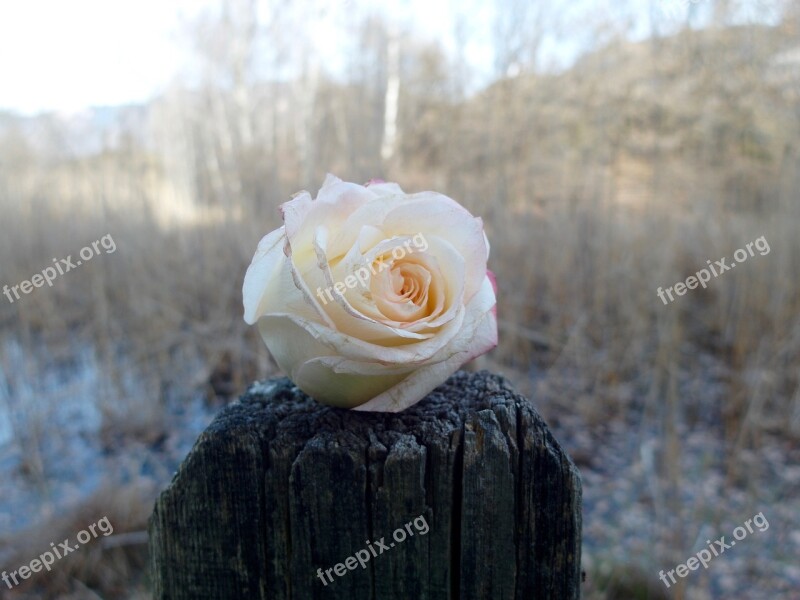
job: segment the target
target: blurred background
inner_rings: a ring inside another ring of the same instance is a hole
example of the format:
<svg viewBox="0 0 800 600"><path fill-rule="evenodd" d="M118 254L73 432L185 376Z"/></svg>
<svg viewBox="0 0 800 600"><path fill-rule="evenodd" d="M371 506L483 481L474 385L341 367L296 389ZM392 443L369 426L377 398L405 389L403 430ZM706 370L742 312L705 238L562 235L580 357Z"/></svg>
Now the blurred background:
<svg viewBox="0 0 800 600"><path fill-rule="evenodd" d="M14 286L107 235L117 244L27 295L0 297L0 569L11 571L106 515L116 529L12 590L0 583L1 598L149 598L145 527L154 499L214 414L253 381L278 373L257 333L242 321L241 282L259 238L281 224L277 207L301 188L315 193L328 171L348 181L393 180L407 191L436 190L455 198L485 220L499 286L500 345L478 365L502 373L533 401L581 470L584 484L584 597L592 599L671 598L800 598L800 98L800 4L790 0L584 0L566 1L514 0L250 0L121 2L33 0L0 8L0 285ZM657 577L761 511L770 524L668 590ZM762 236L771 249L666 305L655 294Z"/></svg>

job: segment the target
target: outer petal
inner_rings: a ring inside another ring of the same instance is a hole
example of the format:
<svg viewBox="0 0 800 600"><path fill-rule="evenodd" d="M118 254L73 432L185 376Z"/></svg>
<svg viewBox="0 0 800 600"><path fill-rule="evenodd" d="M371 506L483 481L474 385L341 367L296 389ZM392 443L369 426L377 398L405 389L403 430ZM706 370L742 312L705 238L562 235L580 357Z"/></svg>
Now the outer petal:
<svg viewBox="0 0 800 600"><path fill-rule="evenodd" d="M272 354L280 364L278 355L292 356L296 360L307 360L320 357L340 357L359 362L376 363L389 366L397 364L419 366L435 359L439 352L457 337L464 323L465 310L462 306L456 316L442 328L441 334L418 342L386 346L373 344L345 334L321 324L299 317L293 313L272 313L261 317L258 322L259 329Z"/></svg>
<svg viewBox="0 0 800 600"><path fill-rule="evenodd" d="M365 186L378 196L404 196L405 194L397 183L378 181L374 183L370 182Z"/></svg>
<svg viewBox="0 0 800 600"><path fill-rule="evenodd" d="M333 328L333 324L291 261L291 249L286 243L282 227L264 237L244 278L243 295L245 310L245 321L252 325L263 316L275 313L289 312L305 320L317 322Z"/></svg>
<svg viewBox="0 0 800 600"><path fill-rule="evenodd" d="M357 372L337 372L331 367L321 362L319 357L336 358L335 349L313 336L303 324L289 315L273 315L259 320L259 330L270 352L278 365L298 387L318 401L340 407L351 408L372 398L399 382L410 372L417 368L415 364L406 364L401 373L377 362L371 363L378 366L378 374L366 376ZM347 337L343 336L339 339L345 344Z"/></svg>
<svg viewBox="0 0 800 600"><path fill-rule="evenodd" d="M258 245L257 250L247 271L244 279L243 290L244 320L249 324L254 324L264 309L264 299L285 259L283 252L283 244L285 240L284 227L280 227L262 238Z"/></svg>
<svg viewBox="0 0 800 600"><path fill-rule="evenodd" d="M314 201L307 192L303 192L281 206L285 227L286 235L293 251L295 265L302 270L316 260L313 250L313 239L317 229L323 226L332 231L341 231L349 215L377 198L376 194L364 187L356 184L344 182L329 174L325 182Z"/></svg>
<svg viewBox="0 0 800 600"><path fill-rule="evenodd" d="M337 373L318 361L309 361L296 370L293 380L297 386L313 398L326 404L343 408L355 409L367 399L378 397L386 390L399 384L407 378L407 373L394 374L390 372L377 375L367 375L356 373ZM406 370L413 371L413 367Z"/></svg>

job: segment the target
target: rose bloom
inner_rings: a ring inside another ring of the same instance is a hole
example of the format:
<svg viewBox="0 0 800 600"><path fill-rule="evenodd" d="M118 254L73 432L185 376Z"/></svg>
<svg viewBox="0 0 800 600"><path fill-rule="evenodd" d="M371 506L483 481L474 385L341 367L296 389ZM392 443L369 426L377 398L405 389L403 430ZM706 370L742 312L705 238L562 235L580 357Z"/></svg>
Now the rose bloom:
<svg viewBox="0 0 800 600"><path fill-rule="evenodd" d="M406 194L397 184L378 182L362 186L328 175L315 200L305 191L281 206L284 225L262 238L245 276L243 288L244 320L257 326L276 363L300 389L322 403L359 410L397 412L419 401L465 363L498 345L494 280L487 268L489 246L481 221L449 197L433 192Z"/></svg>

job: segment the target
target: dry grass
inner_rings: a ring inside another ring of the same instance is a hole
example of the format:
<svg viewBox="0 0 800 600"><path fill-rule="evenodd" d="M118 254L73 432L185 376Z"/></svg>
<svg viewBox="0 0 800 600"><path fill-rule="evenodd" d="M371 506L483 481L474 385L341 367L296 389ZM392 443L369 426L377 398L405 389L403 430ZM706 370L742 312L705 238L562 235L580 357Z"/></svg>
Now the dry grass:
<svg viewBox="0 0 800 600"><path fill-rule="evenodd" d="M3 583L0 597L9 600L32 598L44 600L92 600L117 597L146 598L147 583L144 574L147 558L147 540L145 533L156 491L152 483L135 482L125 486L101 490L81 505L51 517L32 530L17 534L10 540L0 540L0 546L13 549L2 552L1 570L12 572L49 550L51 542L57 545L67 539L74 546L77 534L106 516L113 527L113 537L100 536L53 563L51 572L42 571L9 591Z"/></svg>

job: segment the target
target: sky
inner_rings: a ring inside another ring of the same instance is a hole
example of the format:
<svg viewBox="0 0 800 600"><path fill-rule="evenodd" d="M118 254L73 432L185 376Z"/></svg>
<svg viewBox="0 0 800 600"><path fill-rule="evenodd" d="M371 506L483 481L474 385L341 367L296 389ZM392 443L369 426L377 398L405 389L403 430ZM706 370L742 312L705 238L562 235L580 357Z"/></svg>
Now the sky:
<svg viewBox="0 0 800 600"><path fill-rule="evenodd" d="M187 72L192 59L186 24L219 1L214 0L6 0L0 10L0 108L28 114L46 111L74 113L89 107L143 102L162 92L175 78ZM348 15L355 5L383 11L417 36L441 41L446 50L453 50L453 11L461 11L472 24L465 56L473 72L489 74L492 68L492 11L507 9L515 0L392 0L288 0L292 2L312 2L319 6L318 17L306 24L319 53L336 69L334 58L341 53ZM582 10L600 17L613 15L618 21L638 22L629 33L634 37L643 37L643 15L651 14L655 5L658 18L668 18L671 12L679 17L690 5L702 9L706 0L634 0L621 4L616 0L564 0L554 6L561 12ZM569 30L557 41L550 39L545 45L548 62L566 64L579 53L580 38ZM776 0L743 0L761 15Z"/></svg>
<svg viewBox="0 0 800 600"><path fill-rule="evenodd" d="M144 102L164 89L191 64L191 46L187 38L186 22L219 2L211 0L25 0L4 2L0 12L0 108L26 114L48 111L72 114L88 107ZM389 11L392 17L411 25L415 35L442 40L452 35L452 12L455 7L470 11L470 17L480 24L490 21L486 0L463 2L456 0L394 0ZM310 0L320 5L319 18L308 24L321 56L333 57L341 46L344 29L342 24L355 2L364 7L385 11L387 3L379 0ZM491 38L485 27L471 37L465 54L472 67L488 70L491 65Z"/></svg>
<svg viewBox="0 0 800 600"><path fill-rule="evenodd" d="M109 0L25 0L4 2L0 12L0 107L30 113L45 110L76 111L91 105L111 105L145 100L167 84L187 58L180 40L178 24L181 15L191 15L198 3L175 0L137 0L133 2Z"/></svg>
<svg viewBox="0 0 800 600"><path fill-rule="evenodd" d="M187 21L217 3L212 0L25 0L4 2L0 12L0 109L10 109L27 115L43 111L78 112L87 107L143 102L159 93L191 62L191 48L185 34ZM333 20L325 18L324 9L321 16L313 25L322 49L332 44L335 34ZM326 3L346 11L351 0L322 0L318 3L325 9ZM431 0L433 4L446 9L446 0ZM441 15L434 12L435 22L442 22Z"/></svg>

